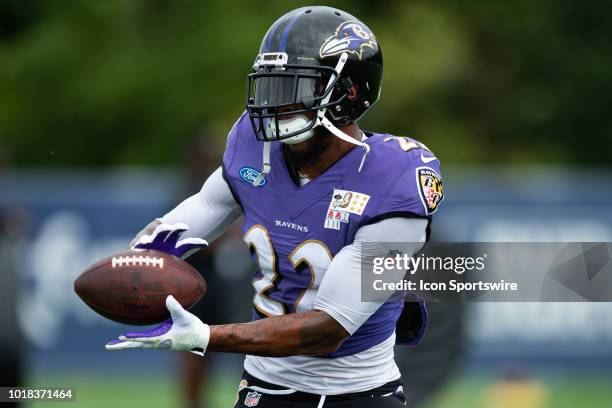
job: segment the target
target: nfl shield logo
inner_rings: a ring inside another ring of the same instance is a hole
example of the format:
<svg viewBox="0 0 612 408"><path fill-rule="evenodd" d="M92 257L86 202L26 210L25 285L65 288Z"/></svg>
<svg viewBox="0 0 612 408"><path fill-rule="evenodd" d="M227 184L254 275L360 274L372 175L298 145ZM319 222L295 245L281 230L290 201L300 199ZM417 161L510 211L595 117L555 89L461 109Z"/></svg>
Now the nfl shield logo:
<svg viewBox="0 0 612 408"><path fill-rule="evenodd" d="M248 392L246 396L244 401L244 405L248 407L255 407L258 403L262 394L259 393L255 391L251 391L253 392Z"/></svg>

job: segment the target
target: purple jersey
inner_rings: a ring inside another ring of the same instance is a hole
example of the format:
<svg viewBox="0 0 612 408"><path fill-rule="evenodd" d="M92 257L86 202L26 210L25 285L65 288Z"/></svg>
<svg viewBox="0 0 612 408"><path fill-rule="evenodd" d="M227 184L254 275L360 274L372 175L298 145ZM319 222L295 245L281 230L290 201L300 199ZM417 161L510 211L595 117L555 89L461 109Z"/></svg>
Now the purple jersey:
<svg viewBox="0 0 612 408"><path fill-rule="evenodd" d="M391 216L430 218L443 198L439 163L422 144L412 139L384 134L370 134L366 142L371 148L360 173L358 169L365 150L355 147L322 174L301 187L295 184L283 159L283 143L271 143L271 172L265 178L265 183L256 187L251 184L261 168L263 143L256 140L248 117L245 113L230 131L223 159L224 175L244 214L243 237L259 267L252 280L255 290L253 316L254 321L267 316L310 310L318 287L332 258L341 248L352 243L358 228ZM404 303L386 302L329 358L351 355L368 349L392 336Z"/></svg>

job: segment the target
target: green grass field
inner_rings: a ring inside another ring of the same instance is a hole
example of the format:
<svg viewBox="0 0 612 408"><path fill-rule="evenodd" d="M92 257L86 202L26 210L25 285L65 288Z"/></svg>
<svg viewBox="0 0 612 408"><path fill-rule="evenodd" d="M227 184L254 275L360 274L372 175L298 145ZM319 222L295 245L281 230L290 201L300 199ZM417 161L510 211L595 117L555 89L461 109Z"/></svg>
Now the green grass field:
<svg viewBox="0 0 612 408"><path fill-rule="evenodd" d="M29 408L99 408L122 407L173 408L180 407L180 400L175 380L163 377L155 377L144 380L119 376L106 376L94 377L89 376L46 376L31 379L30 385L59 386L69 386L76 387L76 402L60 403L39 402L28 404ZM593 377L578 377L571 379L545 379L538 383L538 387L544 389L546 396L544 404L537 407L566 408L607 408L612 406L612 386L609 378ZM490 385L485 378L473 376L454 381L442 390L427 404L425 408L463 408L490 407L485 398ZM220 379L211 385L206 408L217 408L232 407L237 384L229 379ZM521 405L512 404L516 408ZM494 404L498 407L503 404Z"/></svg>
<svg viewBox="0 0 612 408"><path fill-rule="evenodd" d="M180 394L175 379L168 377L155 377L143 379L108 375L99 377L88 375L87 377L71 376L42 376L31 379L30 386L53 386L76 387L76 402L47 402L29 403L28 408L98 408L121 407L172 408L180 407ZM210 394L207 399L207 407L232 407L238 383L228 380L216 382L209 386Z"/></svg>
<svg viewBox="0 0 612 408"><path fill-rule="evenodd" d="M486 378L469 377L466 379L454 381L442 390L427 404L425 408L468 408L483 407L491 408L510 407L519 408L523 407L530 408L540 407L545 408L609 408L612 403L612 390L610 378L601 378L595 377L568 379L569 378L557 379L553 378L537 381L537 388L544 391L544 396L541 405L521 405L516 401L495 401L488 397L491 385Z"/></svg>

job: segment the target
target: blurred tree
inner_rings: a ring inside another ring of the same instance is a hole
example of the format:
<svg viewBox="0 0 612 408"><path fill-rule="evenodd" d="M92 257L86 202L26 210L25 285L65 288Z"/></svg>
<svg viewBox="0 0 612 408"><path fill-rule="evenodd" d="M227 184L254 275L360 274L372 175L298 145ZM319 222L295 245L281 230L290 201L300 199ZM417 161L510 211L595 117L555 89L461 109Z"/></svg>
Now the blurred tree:
<svg viewBox="0 0 612 408"><path fill-rule="evenodd" d="M16 166L49 165L173 164L181 158L181 140L206 124L219 135L212 143L222 144L229 129L244 107L244 80L268 25L285 12L304 3L295 1L259 3L237 0L229 6L223 1L108 0L103 2L50 0L26 2L0 2L0 141L10 152ZM381 102L364 121L364 128L411 135L427 143L446 163L510 163L611 164L612 144L607 140L612 130L612 120L607 112L612 88L612 54L607 51L607 40L612 32L612 14L606 4L596 1L489 2L484 0L446 1L337 1L332 4L363 18L378 36L385 58L385 78ZM590 153L577 155L577 147Z"/></svg>

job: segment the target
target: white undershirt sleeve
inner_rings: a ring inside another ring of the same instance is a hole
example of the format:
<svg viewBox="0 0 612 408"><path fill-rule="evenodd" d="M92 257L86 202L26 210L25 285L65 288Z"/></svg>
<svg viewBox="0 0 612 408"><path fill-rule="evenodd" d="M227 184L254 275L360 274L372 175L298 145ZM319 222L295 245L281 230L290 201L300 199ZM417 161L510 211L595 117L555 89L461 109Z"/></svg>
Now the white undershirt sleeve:
<svg viewBox="0 0 612 408"><path fill-rule="evenodd" d="M357 232L353 243L341 249L332 260L322 280L313 305L313 309L324 311L330 315L352 335L384 302L361 302L361 266L362 250L367 251L367 257L375 256L386 257L391 250L406 253L410 256L419 251L426 241L426 230L428 222L426 219L402 218L397 217L384 220L374 224L361 227Z"/></svg>
<svg viewBox="0 0 612 408"><path fill-rule="evenodd" d="M224 232L238 219L242 212L241 208L235 200L229 187L222 173L222 169L218 168L205 182L200 192L188 198L160 219L164 223L172 224L181 222L189 226L189 230L183 234L183 238L194 237L203 238L210 243Z"/></svg>

